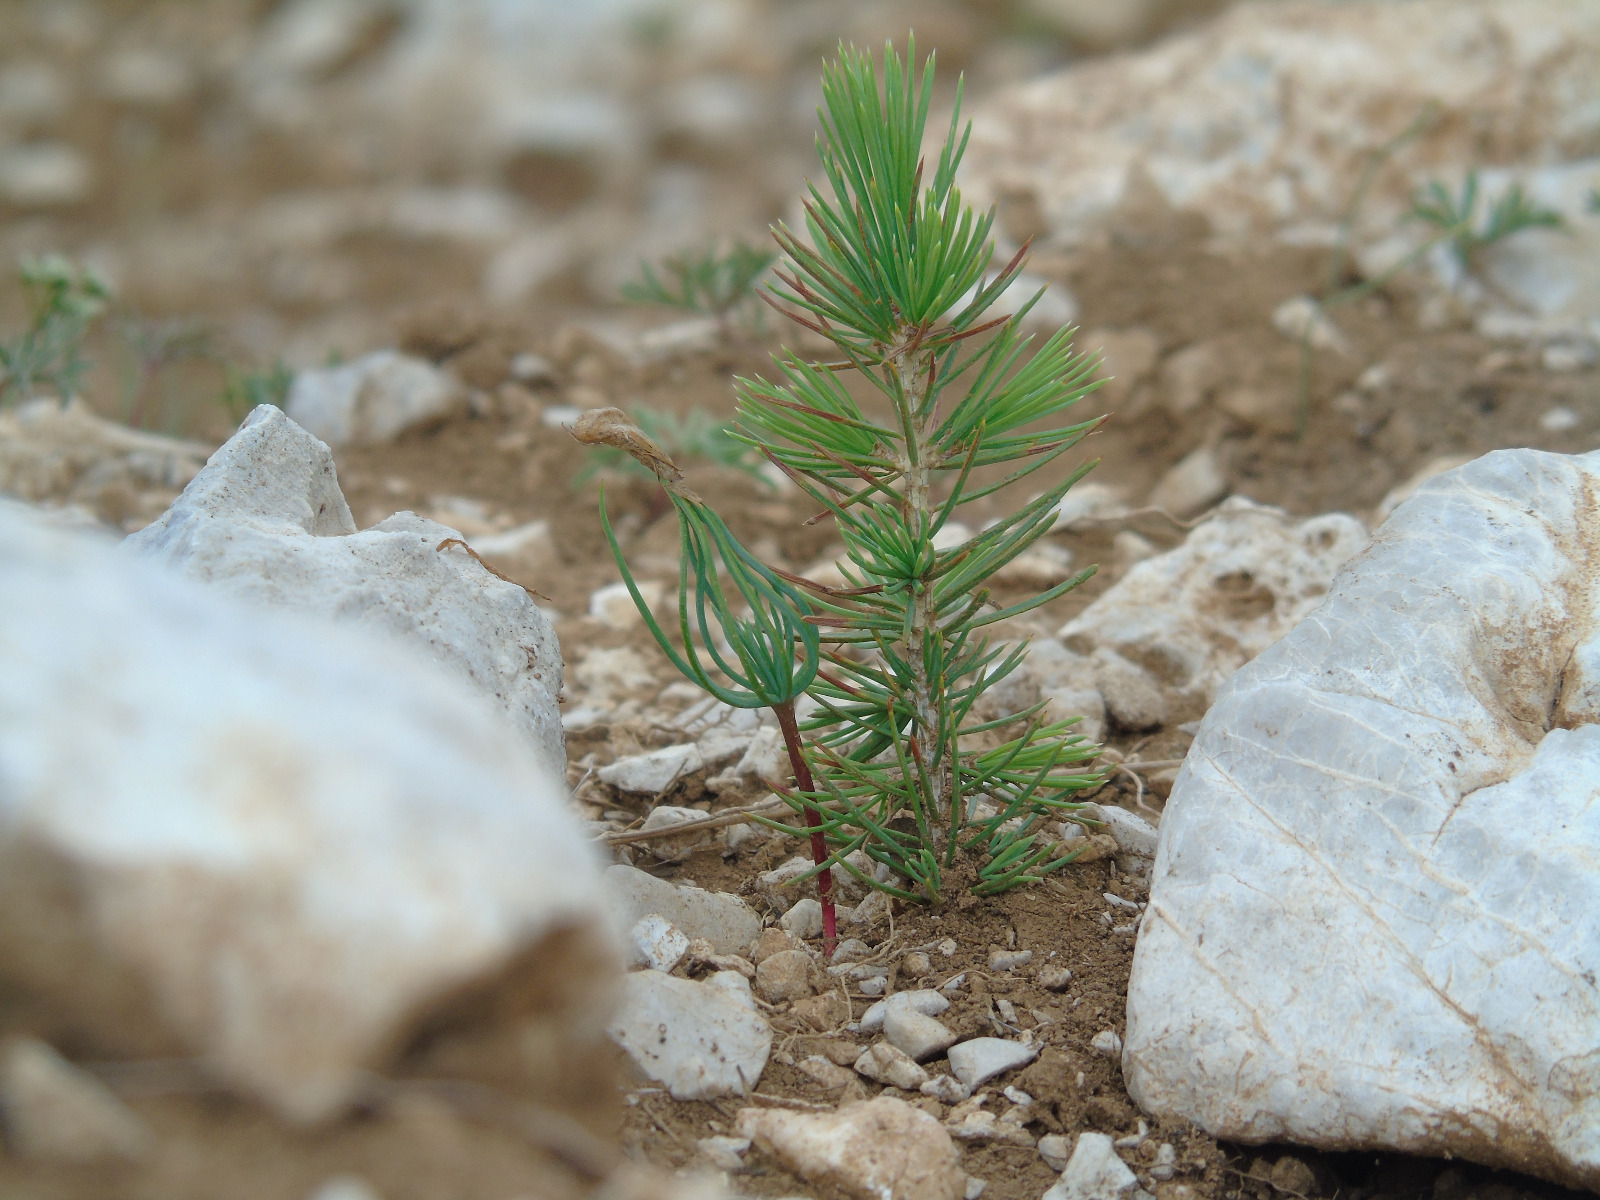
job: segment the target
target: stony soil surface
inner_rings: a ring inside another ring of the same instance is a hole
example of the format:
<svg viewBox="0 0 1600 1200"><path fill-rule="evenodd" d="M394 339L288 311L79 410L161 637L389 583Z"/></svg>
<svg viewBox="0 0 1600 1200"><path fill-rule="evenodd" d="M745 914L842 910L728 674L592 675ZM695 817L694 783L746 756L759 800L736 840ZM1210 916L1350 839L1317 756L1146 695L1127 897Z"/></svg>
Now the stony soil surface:
<svg viewBox="0 0 1600 1200"><path fill-rule="evenodd" d="M547 520L549 535L493 563L552 609L568 667L568 711L589 695L583 664L601 652L634 649L643 668L609 693L610 712L568 730L569 782L597 833L636 827L654 802L716 810L757 801L764 791L708 790L701 770L654 797L619 793L594 776L616 758L677 740L665 722L691 702L638 624L589 616L590 595L618 578L595 519L598 482L558 421L563 407L608 404L731 414L732 376L764 370L773 334L639 366L594 331L618 319L581 279L563 276L518 306L485 305L477 271L452 244L360 234L328 250L338 286L290 288L282 263L277 294L218 290L202 267L130 276L126 292L145 318L200 319L259 340L241 353L263 360L313 343L349 354L393 344L446 365L477 392L472 416L383 445L340 452L338 475L361 527L408 508L475 535ZM1101 460L1092 477L1139 505L1178 460L1208 446L1232 491L1304 516L1343 509L1368 520L1387 492L1435 460L1519 445L1575 453L1600 444L1600 370L1477 336L1464 321L1421 327L1417 298L1396 288L1339 315L1350 350L1315 354L1304 422L1296 423L1297 346L1272 325L1276 305L1322 285L1328 252L1275 245L1221 249L1195 224L1158 208L1133 215L1102 247L1034 261L1032 272L1068 287L1079 303L1082 349L1106 347L1119 378L1083 406L1111 418L1084 450ZM617 1138L625 1155L670 1169L706 1167L695 1142L732 1129L736 1103L678 1100L626 1078L616 1095L591 1095L587 1131L553 1126L509 1066L505 1028L490 998L422 1036L359 1114L330 1128L296 1133L214 1088L186 1062L96 1063L95 1047L57 1043L67 1057L90 1063L157 1133L157 1149L140 1167L44 1167L0 1151L0 1194L39 1200L361 1200L328 1181L357 1176L384 1200L493 1200L584 1195ZM1192 1128L1149 1127L1127 1097L1116 1062L1090 1046L1098 1032L1120 1032L1133 939L1105 895L1141 903L1142 884L1103 859L1003 897L930 909L897 905L866 934L895 987L912 986L906 955L927 955L931 987L965 974L945 1022L959 1033L1032 1031L1045 1048L1037 1063L995 1081L1032 1096L1032 1135L1097 1131L1139 1140L1128 1158L1144 1170L1165 1143L1177 1153L1170 1180L1146 1179L1158 1200L1494 1200L1565 1194L1527 1179L1408 1157L1221 1145ZM111 101L90 97L73 108L63 127L117 166L94 199L62 212L0 207L0 257L48 246L147 252L151 224L250 207L290 179L338 180L338 165L307 160L307 148L263 138L231 165L202 147L203 92L132 126ZM767 561L798 571L829 557L834 538L795 494L736 471L687 462L691 481ZM1100 563L1096 578L1028 623L1046 637L1118 578L1133 557L1177 544L1184 527L1169 514L1147 512L1051 537L1075 564ZM856 1039L835 1029L815 1029L783 1004L769 1014L778 1038L756 1102L804 1108L840 1100L795 1064ZM637 849L632 860L665 878L743 894L760 906L754 877L801 850L798 841L760 841L734 855L719 839L670 864ZM669 580L678 535L648 486L612 477L606 494L630 559L643 577ZM213 360L162 368L160 424L216 441L228 432ZM963 1158L990 1200L1036 1200L1057 1177L1032 1146L973 1141ZM1185 412L1174 412L1173 357L1202 344L1211 347L1205 394ZM1108 743L1126 757L1180 759L1189 735L1177 727L1140 735L1111 728ZM733 1185L751 1196L821 1195L755 1153ZM46 38L12 11L0 17L0 46L27 44L75 64L92 52ZM978 62L1003 5L938 6L960 15L964 54ZM88 398L108 416L123 410L117 347L105 341ZM1140 790L1120 773L1095 800L1159 810L1170 776ZM0 1034L41 1029L48 1017L0 990ZM537 384L512 379L512 358L528 351L548 359L555 371ZM1258 412L1224 411L1211 400L1243 386L1271 395ZM135 5L107 5L101 41L144 21ZM781 214L792 180L751 202L756 224ZM1029 967L990 971L990 951L1032 950ZM1066 991L1047 991L1034 976L1043 963L1072 970ZM713 161L713 183L756 174L747 162ZM527 176L525 187L548 201L564 177ZM771 157L783 167L795 162L792 137ZM7 294L0 328L12 328L17 301ZM847 1020L874 998L850 993ZM871 1097L882 1088L862 1079L847 1086ZM195 17L197 39L221 34Z"/></svg>

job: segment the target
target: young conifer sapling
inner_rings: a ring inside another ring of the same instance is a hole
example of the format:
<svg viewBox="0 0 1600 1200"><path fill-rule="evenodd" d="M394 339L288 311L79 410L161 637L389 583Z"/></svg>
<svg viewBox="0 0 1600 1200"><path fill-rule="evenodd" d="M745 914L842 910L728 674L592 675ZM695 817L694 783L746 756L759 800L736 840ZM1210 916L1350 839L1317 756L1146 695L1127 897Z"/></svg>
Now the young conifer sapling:
<svg viewBox="0 0 1600 1200"><path fill-rule="evenodd" d="M680 671L733 704L715 673L743 683L737 699L774 708L795 768L796 786L781 793L805 824L768 823L813 840L816 878L827 910L828 873L836 865L866 885L906 900L943 901L954 877L980 895L1038 880L1076 857L1049 829L1080 806L1071 797L1101 780L1089 765L1098 750L1038 703L1019 712L986 714L979 701L1023 664L1027 645L994 645L984 630L1055 600L1090 577L1092 567L1045 591L1003 604L992 599L991 577L1050 531L1062 497L1094 464L1086 463L978 533L951 545L942 536L961 507L1012 487L1071 452L1100 422L1059 423L1064 412L1095 387L1096 361L1073 352L1067 329L1034 346L1020 324L1037 295L1010 313L997 305L1022 269L1026 248L991 276L993 215L965 206L954 180L966 143L959 101L935 163L923 159L922 144L933 93L934 59L917 72L913 43L906 64L887 46L881 74L870 56L847 48L824 71L819 149L826 185L807 188L804 235L780 225L774 234L784 258L767 301L836 348L835 360L811 363L787 349L776 356L776 379L738 379L738 434L789 477L834 525L845 548L845 587L828 586L757 563L698 499L674 493L682 477L636 444L629 448L673 494L686 553L680 576L679 640L668 640L644 604L613 536L613 552L647 624ZM713 544L751 618L730 610L709 550ZM622 445L632 438L598 418L579 437ZM803 691L813 706L802 722L793 704Z"/></svg>

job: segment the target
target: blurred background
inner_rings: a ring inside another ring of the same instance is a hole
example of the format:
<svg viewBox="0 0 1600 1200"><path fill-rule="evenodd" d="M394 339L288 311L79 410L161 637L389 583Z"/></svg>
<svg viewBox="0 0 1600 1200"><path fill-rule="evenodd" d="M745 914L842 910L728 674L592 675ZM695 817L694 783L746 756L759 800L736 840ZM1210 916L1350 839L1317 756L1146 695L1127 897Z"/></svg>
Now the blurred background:
<svg viewBox="0 0 1600 1200"><path fill-rule="evenodd" d="M302 368L388 341L396 315L424 302L492 306L502 314L611 306L640 262L723 236L765 245L767 224L788 214L813 166L820 60L843 40L876 47L915 28L920 49L939 51L939 104L947 111L961 72L970 102L1074 60L1136 45L1216 13L1222 0L426 0L172 0L165 2L10 0L0 6L0 263L60 250L98 271L116 294L115 352L99 354L89 394L152 427L220 434L183 396L221 394L227 369ZM22 296L0 285L0 328L21 323ZM153 374L177 400L158 405L135 395Z"/></svg>

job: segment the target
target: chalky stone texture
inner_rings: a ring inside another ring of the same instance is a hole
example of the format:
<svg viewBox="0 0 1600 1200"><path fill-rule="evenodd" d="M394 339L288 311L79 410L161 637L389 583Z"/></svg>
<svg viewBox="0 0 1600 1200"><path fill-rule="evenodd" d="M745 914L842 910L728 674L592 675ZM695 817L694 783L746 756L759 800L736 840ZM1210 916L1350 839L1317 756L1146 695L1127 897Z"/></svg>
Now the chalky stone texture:
<svg viewBox="0 0 1600 1200"><path fill-rule="evenodd" d="M390 639L344 624L261 610L0 501L0 860L0 988L29 997L80 1044L113 1057L203 1056L221 1081L296 1120L332 1118L440 1006L474 988L536 978L526 1029L572 1052L580 1066L551 1065L564 1078L603 1061L603 1014L615 968L603 926L600 865L568 807L566 790L485 697Z"/></svg>
<svg viewBox="0 0 1600 1200"><path fill-rule="evenodd" d="M551 774L565 775L564 741L556 699L563 678L560 649L550 624L524 589L495 576L449 539L460 538L454 530L409 513L399 513L359 533L338 484L329 448L274 407L258 407L159 520L127 540L129 547L231 595L259 604L352 622L394 636L451 671L498 704L538 750Z"/></svg>
<svg viewBox="0 0 1600 1200"><path fill-rule="evenodd" d="M771 1048L772 1031L757 1010L747 981L735 972L718 972L702 983L647 970L625 976L620 1007L609 1025L609 1033L646 1076L666 1086L675 1099L686 1100L745 1094L757 1088Z"/></svg>
<svg viewBox="0 0 1600 1200"><path fill-rule="evenodd" d="M966 1193L966 1177L960 1166L960 1155L946 1131L935 1118L900 1099L886 1096L823 1113L747 1108L739 1112L737 1131L807 1180L820 1185L831 1185L860 1200L960 1200Z"/></svg>
<svg viewBox="0 0 1600 1200"><path fill-rule="evenodd" d="M1496 452L1424 484L1340 576L1320 609L1228 683L1201 728L1164 813L1149 906L1133 964L1123 1065L1130 1092L1148 1113L1192 1119L1217 1137L1249 1142L1292 1141L1333 1149L1383 1147L1507 1166L1581 1188L1600 1188L1600 896L1600 623L1600 454L1573 457L1519 450Z"/></svg>

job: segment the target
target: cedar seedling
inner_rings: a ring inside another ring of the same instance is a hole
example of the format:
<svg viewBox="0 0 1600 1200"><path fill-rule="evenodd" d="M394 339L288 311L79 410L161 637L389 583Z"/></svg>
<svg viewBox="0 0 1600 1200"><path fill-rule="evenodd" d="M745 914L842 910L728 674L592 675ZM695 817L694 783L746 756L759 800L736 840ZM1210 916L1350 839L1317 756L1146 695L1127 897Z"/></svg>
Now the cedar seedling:
<svg viewBox="0 0 1600 1200"><path fill-rule="evenodd" d="M990 645L983 630L1061 597L1093 574L1091 568L1053 588L1003 606L992 603L988 579L1048 532L1064 494L1094 463L1087 463L1010 514L953 547L940 538L962 505L1008 489L1068 453L1101 422L1055 423L1095 386L1095 360L1073 353L1067 329L1034 346L1019 324L1038 296L1010 315L994 315L996 303L1022 270L1026 249L986 283L994 216L964 205L954 179L969 135L960 122L960 99L932 170L920 154L932 95L933 58L917 73L913 44L906 64L887 46L881 76L871 56L847 48L824 71L819 151L828 192L811 185L805 201L805 237L780 224L774 234L785 259L768 301L837 349L839 360L814 364L787 350L775 358L778 379L738 379L738 433L796 483L834 523L847 551L844 588L774 572L790 589L772 592L818 642L818 666L805 688L817 707L790 743L797 786L781 793L807 825L781 829L820 837L829 854L811 870L823 887L835 863L865 884L903 899L941 902L952 868L980 895L1038 880L1077 856L1048 832L1050 823L1077 810L1073 795L1101 780L1087 765L1098 752L1065 721L1046 720L1043 703L998 717L979 708L985 693L1022 667L1026 647ZM855 379L870 401L859 404L845 380ZM688 546L690 514L676 501ZM809 665L809 638L796 640Z"/></svg>

